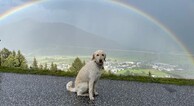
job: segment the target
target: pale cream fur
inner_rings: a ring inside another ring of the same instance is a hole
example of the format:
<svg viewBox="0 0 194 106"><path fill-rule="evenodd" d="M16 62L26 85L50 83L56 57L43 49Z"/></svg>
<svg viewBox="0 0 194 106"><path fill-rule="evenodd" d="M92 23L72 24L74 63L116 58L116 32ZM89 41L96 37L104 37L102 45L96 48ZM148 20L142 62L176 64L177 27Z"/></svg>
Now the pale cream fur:
<svg viewBox="0 0 194 106"><path fill-rule="evenodd" d="M77 75L75 81L75 85L73 88L73 82L71 81L66 84L66 87L68 91L75 92L77 93L77 96L89 96L90 100L94 100L94 95L98 95L97 91L96 90L97 81L98 81L101 75L101 74L100 70L103 69L103 65L105 61L106 55L102 50L97 50L93 55L92 60L90 61L84 66L82 68Z"/></svg>

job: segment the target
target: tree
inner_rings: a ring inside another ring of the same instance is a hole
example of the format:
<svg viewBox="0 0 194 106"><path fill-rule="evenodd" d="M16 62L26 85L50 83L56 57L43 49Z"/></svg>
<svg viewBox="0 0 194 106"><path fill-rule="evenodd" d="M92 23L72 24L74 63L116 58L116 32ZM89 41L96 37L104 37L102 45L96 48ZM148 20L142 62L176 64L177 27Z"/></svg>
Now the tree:
<svg viewBox="0 0 194 106"><path fill-rule="evenodd" d="M41 63L39 66L40 71L41 70L43 70L43 65Z"/></svg>
<svg viewBox="0 0 194 106"><path fill-rule="evenodd" d="M14 51L12 52L10 52L10 54L5 60L3 64L3 66L8 67L16 67L17 66L16 61L17 63L16 58L16 52ZM27 64L26 63L26 65L27 65Z"/></svg>
<svg viewBox="0 0 194 106"><path fill-rule="evenodd" d="M11 53L8 49L4 48L1 50L1 57L5 59L8 58L8 57Z"/></svg>
<svg viewBox="0 0 194 106"><path fill-rule="evenodd" d="M54 63L52 61L50 69L52 72L54 69Z"/></svg>
<svg viewBox="0 0 194 106"><path fill-rule="evenodd" d="M54 70L52 71L57 71L58 69L57 68L57 64L54 64Z"/></svg>
<svg viewBox="0 0 194 106"><path fill-rule="evenodd" d="M13 49L12 54L15 58L16 54L16 53Z"/></svg>
<svg viewBox="0 0 194 106"><path fill-rule="evenodd" d="M34 58L32 66L32 69L36 69L34 70L38 69L38 63L35 57Z"/></svg>
<svg viewBox="0 0 194 106"><path fill-rule="evenodd" d="M2 66L9 67L15 67L16 63L15 58L13 55L14 54L12 54L7 57L9 58L6 58L3 64L2 65Z"/></svg>
<svg viewBox="0 0 194 106"><path fill-rule="evenodd" d="M54 64L52 61L50 70L53 71L57 71L57 64Z"/></svg>
<svg viewBox="0 0 194 106"><path fill-rule="evenodd" d="M4 48L3 48L0 53L0 58L1 62L0 60L0 64L2 67L5 61L7 57L8 58L11 53L8 49Z"/></svg>
<svg viewBox="0 0 194 106"><path fill-rule="evenodd" d="M15 55L16 61L16 67L25 68L27 68L27 62L24 56L23 57L23 53L22 55L19 49L16 56Z"/></svg>
<svg viewBox="0 0 194 106"><path fill-rule="evenodd" d="M47 63L45 63L44 68L44 70L48 70L47 65Z"/></svg>
<svg viewBox="0 0 194 106"><path fill-rule="evenodd" d="M82 63L80 59L77 57L72 64L72 65L69 69L69 70L74 72L77 73L78 73L80 69L84 66L85 62Z"/></svg>

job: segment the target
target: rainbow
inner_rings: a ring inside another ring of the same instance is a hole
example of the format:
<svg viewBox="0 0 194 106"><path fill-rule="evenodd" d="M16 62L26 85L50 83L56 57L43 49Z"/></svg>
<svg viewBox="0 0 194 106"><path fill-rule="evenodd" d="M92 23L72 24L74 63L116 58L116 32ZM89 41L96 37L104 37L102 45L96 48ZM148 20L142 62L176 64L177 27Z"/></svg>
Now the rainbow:
<svg viewBox="0 0 194 106"><path fill-rule="evenodd" d="M140 15L156 25L169 35L186 53L186 54L194 65L194 60L193 60L191 52L189 52L189 50L176 36L176 34L175 34L166 27L161 23L159 21L155 19L151 16L142 11L131 5L130 4L126 4L117 0L103 0L103 2L115 5L115 6L119 6L123 8L127 9L136 13ZM33 5L40 3L44 1L47 1L45 0L32 0L34 1L27 2L24 4L18 6L7 11L2 14L0 14L0 21L1 21L14 14L20 11L30 7Z"/></svg>
<svg viewBox="0 0 194 106"><path fill-rule="evenodd" d="M129 4L126 4L122 2L120 2L117 0L113 0L109 1L106 1L111 3L113 3L111 4L117 5L130 10L142 16L147 19L151 22L158 26L160 28L170 36L170 38L174 40L181 48L182 49L186 52L184 55L187 55L191 62L194 64L194 60L192 54L186 46L180 41L176 35L177 34L175 34L161 23L157 20L151 16L140 10Z"/></svg>
<svg viewBox="0 0 194 106"><path fill-rule="evenodd" d="M0 21L1 21L14 14L15 13L16 13L29 7L36 4L37 3L39 3L43 1L44 0L32 0L34 1L30 1L23 4L15 7L7 11L2 14L0 14Z"/></svg>

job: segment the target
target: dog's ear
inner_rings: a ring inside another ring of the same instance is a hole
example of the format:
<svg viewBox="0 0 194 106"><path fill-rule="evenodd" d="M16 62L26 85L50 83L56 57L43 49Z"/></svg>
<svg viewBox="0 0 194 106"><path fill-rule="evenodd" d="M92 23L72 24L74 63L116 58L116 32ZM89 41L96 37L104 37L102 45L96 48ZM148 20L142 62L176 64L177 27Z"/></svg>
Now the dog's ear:
<svg viewBox="0 0 194 106"><path fill-rule="evenodd" d="M96 59L95 58L95 54L92 55L92 60Z"/></svg>

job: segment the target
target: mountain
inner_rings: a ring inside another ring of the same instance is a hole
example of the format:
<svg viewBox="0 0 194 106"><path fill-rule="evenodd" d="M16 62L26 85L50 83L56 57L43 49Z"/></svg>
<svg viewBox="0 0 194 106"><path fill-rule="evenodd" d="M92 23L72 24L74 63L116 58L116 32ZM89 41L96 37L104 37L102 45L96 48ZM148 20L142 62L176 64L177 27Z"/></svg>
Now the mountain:
<svg viewBox="0 0 194 106"><path fill-rule="evenodd" d="M87 52L88 50L92 51L96 49L119 49L123 47L116 42L102 37L103 36L98 36L71 25L63 23L53 23L39 22L32 20L23 20L21 21L10 24L5 25L0 27L0 33L2 41L2 47L5 47L17 50L19 49L23 51L28 54L49 55L70 54L79 54Z"/></svg>

